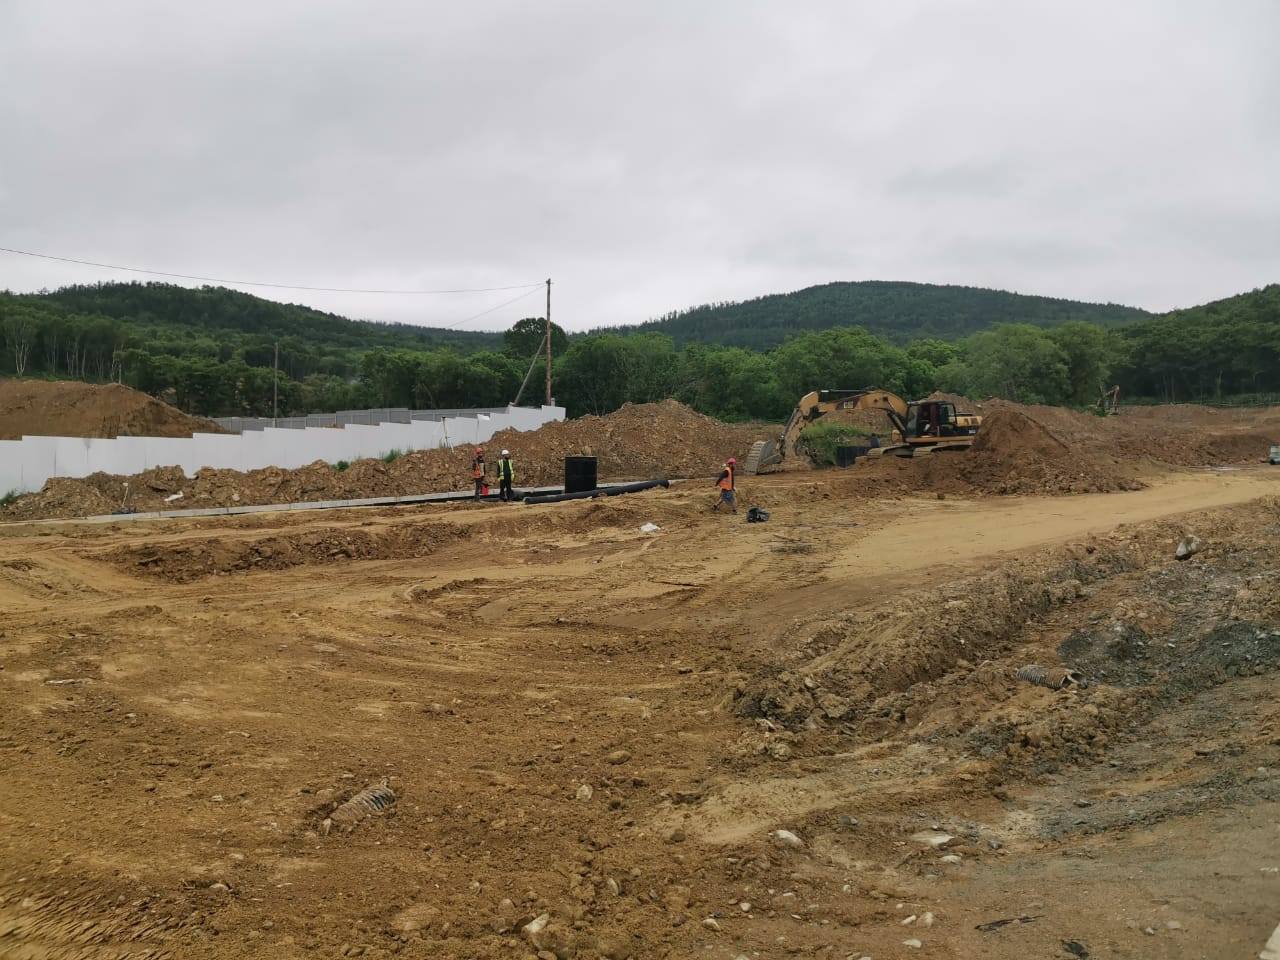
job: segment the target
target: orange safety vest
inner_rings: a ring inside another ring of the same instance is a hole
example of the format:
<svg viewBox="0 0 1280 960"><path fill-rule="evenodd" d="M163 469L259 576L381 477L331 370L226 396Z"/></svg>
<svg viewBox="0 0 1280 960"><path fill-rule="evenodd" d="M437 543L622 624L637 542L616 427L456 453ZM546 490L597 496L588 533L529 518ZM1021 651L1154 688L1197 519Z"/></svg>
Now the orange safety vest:
<svg viewBox="0 0 1280 960"><path fill-rule="evenodd" d="M475 460L473 463L472 475L473 479L478 480L483 479L484 475L484 460Z"/></svg>
<svg viewBox="0 0 1280 960"><path fill-rule="evenodd" d="M734 469L732 465L726 464L725 469L727 475L719 480L718 485L719 489L724 490L734 490Z"/></svg>

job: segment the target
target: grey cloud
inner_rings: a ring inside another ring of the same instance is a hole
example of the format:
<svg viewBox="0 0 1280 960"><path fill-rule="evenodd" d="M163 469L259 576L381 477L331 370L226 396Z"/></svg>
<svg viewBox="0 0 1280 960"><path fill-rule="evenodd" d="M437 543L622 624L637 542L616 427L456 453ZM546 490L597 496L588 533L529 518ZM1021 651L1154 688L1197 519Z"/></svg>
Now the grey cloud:
<svg viewBox="0 0 1280 960"><path fill-rule="evenodd" d="M1280 145L1280 68L1268 45L1280 29L1280 9L1266 0L1239 0L1224 8L1188 3L907 2L890 5L746 3L446 3L240 2L208 5L10 0L0 10L0 245L184 272L331 286L426 287L485 286L555 277L558 318L574 329L647 318L682 306L842 279L883 278L978 284L1164 308L1218 297L1276 279L1280 240L1269 226L1280 205L1273 160ZM355 316L448 324L501 301L503 295L417 298L289 295ZM0 256L0 285L21 289L120 276ZM535 297L476 324L500 328L536 307Z"/></svg>

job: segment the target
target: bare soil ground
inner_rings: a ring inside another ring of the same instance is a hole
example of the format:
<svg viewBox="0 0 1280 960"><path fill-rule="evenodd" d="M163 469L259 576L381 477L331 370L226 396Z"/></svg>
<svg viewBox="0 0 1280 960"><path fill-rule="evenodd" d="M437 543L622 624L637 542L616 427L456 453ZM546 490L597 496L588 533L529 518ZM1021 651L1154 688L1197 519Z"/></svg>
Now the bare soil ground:
<svg viewBox="0 0 1280 960"><path fill-rule="evenodd" d="M773 511L765 525L709 513L710 490L699 485L593 502L280 514L167 522L0 527L0 956L8 958L673 958L1221 958L1255 956L1280 918L1280 591L1280 473L1260 467L1146 475L1143 490L1056 497L870 496L852 473L814 472L745 480L742 499ZM1073 668L1089 682L1059 690L1017 678L1030 665L1049 677ZM360 791L386 783L393 805L336 809ZM1173 548L1189 532L1201 548L1181 563Z"/></svg>
<svg viewBox="0 0 1280 960"><path fill-rule="evenodd" d="M181 437L197 432L225 432L211 420L191 416L148 395L119 384L91 384L78 381L47 381L0 378L0 440L19 439L24 435L105 438L124 436Z"/></svg>

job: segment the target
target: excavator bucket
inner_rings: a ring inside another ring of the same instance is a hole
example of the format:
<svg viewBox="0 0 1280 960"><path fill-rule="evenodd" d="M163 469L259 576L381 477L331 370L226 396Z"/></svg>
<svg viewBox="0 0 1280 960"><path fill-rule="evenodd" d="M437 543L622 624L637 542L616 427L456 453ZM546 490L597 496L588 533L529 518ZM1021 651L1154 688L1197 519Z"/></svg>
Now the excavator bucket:
<svg viewBox="0 0 1280 960"><path fill-rule="evenodd" d="M756 475L761 468L778 463L781 459L779 454L777 442L772 440L761 440L753 442L743 467L743 475Z"/></svg>

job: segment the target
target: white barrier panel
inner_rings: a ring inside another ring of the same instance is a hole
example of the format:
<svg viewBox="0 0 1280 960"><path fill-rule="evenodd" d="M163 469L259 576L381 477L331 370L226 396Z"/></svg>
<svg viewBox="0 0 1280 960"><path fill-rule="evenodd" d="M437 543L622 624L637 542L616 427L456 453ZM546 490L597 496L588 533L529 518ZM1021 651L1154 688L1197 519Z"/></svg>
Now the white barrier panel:
<svg viewBox="0 0 1280 960"><path fill-rule="evenodd" d="M91 472L89 468L89 438L59 437L55 438L55 475L64 477L83 478Z"/></svg>
<svg viewBox="0 0 1280 960"><path fill-rule="evenodd" d="M376 426L349 424L342 429L352 435L353 446L351 452L350 460L376 457L381 447L381 442L379 438L380 428Z"/></svg>
<svg viewBox="0 0 1280 960"><path fill-rule="evenodd" d="M295 468L319 460L333 463L381 456L393 450L426 450L483 443L504 429L532 430L547 422L564 418L564 408L545 406L539 410L511 407L501 413L377 425L349 425L343 428L268 429L227 435L201 434L180 438L123 437L108 439L53 437L25 437L17 441L0 441L0 496L12 490L21 493L39 490L50 477L83 477L95 471L128 476L156 467L179 466L189 476L206 467L248 471L272 466Z"/></svg>
<svg viewBox="0 0 1280 960"><path fill-rule="evenodd" d="M303 435L299 442L302 448L299 454L304 460L303 465L319 460L334 464L343 459L347 444L344 431L336 429L314 428L308 428L295 432Z"/></svg>
<svg viewBox="0 0 1280 960"><path fill-rule="evenodd" d="M187 471L189 462L194 453L194 446L189 438L144 438L145 444L147 469L177 466Z"/></svg>
<svg viewBox="0 0 1280 960"><path fill-rule="evenodd" d="M30 437L24 436L21 441L22 447L19 455L22 463L22 479L25 490L39 490L50 477L57 476L56 459L57 437Z"/></svg>
<svg viewBox="0 0 1280 960"><path fill-rule="evenodd" d="M192 436L193 446L196 451L195 458L199 465L197 469L206 468L241 470L243 447L238 435L197 433Z"/></svg>
<svg viewBox="0 0 1280 960"><path fill-rule="evenodd" d="M379 449L375 456L380 457L392 451L408 452L413 449L414 430L411 424L385 423L378 426L378 437Z"/></svg>
<svg viewBox="0 0 1280 960"><path fill-rule="evenodd" d="M88 449L88 467L89 473L99 472L118 475L136 472L130 469L131 463L127 460L128 454L127 448L115 439L90 439Z"/></svg>
<svg viewBox="0 0 1280 960"><path fill-rule="evenodd" d="M298 430L287 428L266 428L261 431L267 448L271 453L270 465L288 469L295 469L312 461L314 457L307 458L308 446L305 430Z"/></svg>
<svg viewBox="0 0 1280 960"><path fill-rule="evenodd" d="M268 444L264 431L247 431L242 434L241 469L245 471L250 471L266 467L272 464L275 452Z"/></svg>
<svg viewBox="0 0 1280 960"><path fill-rule="evenodd" d="M5 440L0 442L0 497L12 492L22 492L28 489L23 482L23 459L21 455L23 445L21 440Z"/></svg>
<svg viewBox="0 0 1280 960"><path fill-rule="evenodd" d="M147 452L147 439L138 437L122 437L115 440L118 446L121 468L118 473L126 475L136 474L148 469Z"/></svg>
<svg viewBox="0 0 1280 960"><path fill-rule="evenodd" d="M442 427L438 421L415 421L410 425L413 439L413 449L418 450L430 450L438 448L441 444L443 436Z"/></svg>
<svg viewBox="0 0 1280 960"><path fill-rule="evenodd" d="M448 444L451 448L477 443L477 421L473 418L455 418L445 417L443 422Z"/></svg>

